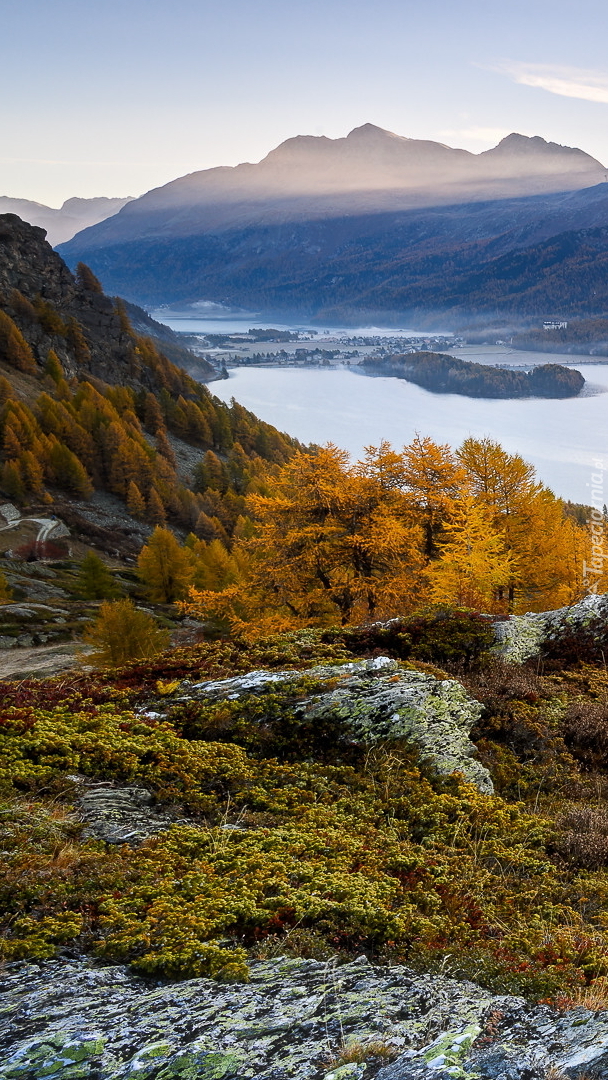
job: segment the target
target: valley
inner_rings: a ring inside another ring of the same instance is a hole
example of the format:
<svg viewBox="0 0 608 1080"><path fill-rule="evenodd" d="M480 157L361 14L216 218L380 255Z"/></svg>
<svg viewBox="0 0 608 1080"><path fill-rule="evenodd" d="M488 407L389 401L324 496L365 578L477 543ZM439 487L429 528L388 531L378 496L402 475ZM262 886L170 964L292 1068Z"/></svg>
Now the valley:
<svg viewBox="0 0 608 1080"><path fill-rule="evenodd" d="M605 308L608 199L603 165L581 151L518 134L473 154L366 125L342 139L288 139L259 164L196 172L129 203L62 246L74 273L40 231L11 214L0 217L0 1080L583 1080L608 1075L607 367L546 349L542 323L569 321Z"/></svg>

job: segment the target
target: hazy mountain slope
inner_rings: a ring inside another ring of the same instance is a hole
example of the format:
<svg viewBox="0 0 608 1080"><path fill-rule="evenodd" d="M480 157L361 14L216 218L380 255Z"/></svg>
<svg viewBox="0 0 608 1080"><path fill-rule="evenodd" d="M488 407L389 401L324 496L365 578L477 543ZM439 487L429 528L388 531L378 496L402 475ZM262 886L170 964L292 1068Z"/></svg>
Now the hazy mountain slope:
<svg viewBox="0 0 608 1080"><path fill-rule="evenodd" d="M435 311L457 316L464 312L529 316L559 314L566 316L597 314L608 310L608 227L565 232L522 250L517 250L487 261L480 259L469 268L457 267L447 274L442 269L406 287L395 281L371 289L358 301L365 306L388 305L400 311L406 306L413 313Z"/></svg>
<svg viewBox="0 0 608 1080"><path fill-rule="evenodd" d="M301 136L283 143L258 164L208 170L178 179L129 203L116 216L81 232L60 250L72 265L81 258L94 267L108 289L143 304L185 304L202 299L247 308L308 317L348 317L347 311L397 317L429 304L420 285L439 274L441 287L448 287L453 275L474 273L492 259L567 231L608 225L608 187L604 167L582 151L512 134L491 150L478 155L427 141L405 139L368 124L340 140ZM433 283L433 307L439 303Z"/></svg>
<svg viewBox="0 0 608 1080"><path fill-rule="evenodd" d="M69 240L78 232L116 214L132 198L108 198L104 197L85 199L75 197L65 201L59 210L30 200L0 196L0 214L16 214L28 223L45 229L47 233L47 240L53 246Z"/></svg>
<svg viewBox="0 0 608 1080"><path fill-rule="evenodd" d="M138 238L155 236L176 237L284 222L409 209L421 206L508 197L586 188L606 180L605 167L582 151L512 134L491 151L477 155L434 142L404 138L369 124L352 131L346 138L333 140L323 137L301 136L285 141L259 163L211 169L184 176L127 204L113 220L97 225L74 245L91 249Z"/></svg>
<svg viewBox="0 0 608 1080"><path fill-rule="evenodd" d="M188 302L203 298L237 306L322 318L358 319L364 314L385 318L455 307L464 311L476 311L481 285L475 275L492 275L493 261L541 244L564 231L573 232L592 226L608 227L608 184L580 191L489 202L274 225L176 239L150 238L83 252L109 289L147 304ZM511 297L513 310L517 310L520 292L525 311L552 309L552 293L539 291L533 274L537 256L532 253L530 267ZM588 311L595 310L596 296L587 291ZM559 307L569 298L562 291L554 298ZM586 291L586 276L573 290ZM531 288L534 294L527 303L522 293ZM579 272L571 262L567 274Z"/></svg>

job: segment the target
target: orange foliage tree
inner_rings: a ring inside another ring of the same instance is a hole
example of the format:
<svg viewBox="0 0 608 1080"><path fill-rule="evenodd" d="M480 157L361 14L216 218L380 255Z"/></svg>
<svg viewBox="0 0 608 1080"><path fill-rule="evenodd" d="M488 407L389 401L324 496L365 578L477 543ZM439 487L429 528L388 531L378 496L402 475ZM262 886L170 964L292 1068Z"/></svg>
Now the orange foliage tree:
<svg viewBox="0 0 608 1080"><path fill-rule="evenodd" d="M299 453L282 469L272 495L252 495L246 502L258 525L253 536L238 545L247 560L247 579L221 591L193 590L185 608L200 615L227 620L233 629L248 634L308 625L344 624L381 618L413 608L420 598L423 540L421 526L413 520L402 486L402 476L397 457L386 444L369 450L364 460L354 467L349 465L348 455L331 444L314 454Z"/></svg>
<svg viewBox="0 0 608 1080"><path fill-rule="evenodd" d="M352 466L346 454L331 445L312 453L299 453L281 469L269 491L247 496L246 508L255 526L233 540L231 577L196 575L196 584L184 606L188 612L250 637L269 631L305 626L357 623L406 614L429 603L445 603L493 612L541 610L573 603L584 593L582 566L591 544L588 532L564 511L564 504L536 480L533 467L490 440L467 439L458 453L419 436L399 454L386 443L368 450L363 460Z"/></svg>

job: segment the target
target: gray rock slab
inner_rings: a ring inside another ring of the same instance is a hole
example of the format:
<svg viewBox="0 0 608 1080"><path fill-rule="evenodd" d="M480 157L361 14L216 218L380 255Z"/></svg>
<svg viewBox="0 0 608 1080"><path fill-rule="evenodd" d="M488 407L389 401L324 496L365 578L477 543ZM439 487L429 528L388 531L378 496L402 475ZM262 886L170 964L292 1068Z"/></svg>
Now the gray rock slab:
<svg viewBox="0 0 608 1080"><path fill-rule="evenodd" d="M83 789L77 804L80 819L84 823L83 838L100 839L112 844L127 843L134 846L180 822L192 825L192 821L155 805L152 794L144 788L114 784L92 783L82 779Z"/></svg>
<svg viewBox="0 0 608 1080"><path fill-rule="evenodd" d="M492 794L493 788L489 773L476 758L476 750L468 735L481 714L482 706L468 694L460 682L453 679L439 679L425 672L408 669L397 661L381 656L372 659L336 665L324 665L301 671L255 671L234 678L196 683L183 682L171 701L231 701L276 692L279 688L304 679L320 683L300 700L285 705L293 714L311 720L341 720L352 739L367 745L399 739L410 740L441 775L447 775L459 771L484 793ZM155 703L153 715L158 715L166 707L165 703Z"/></svg>
<svg viewBox="0 0 608 1080"><path fill-rule="evenodd" d="M402 967L374 967L363 957L342 966L310 960L285 958L252 962L250 983L222 985L205 978L152 986L120 966L102 966L83 960L12 964L0 976L0 1080L127 1080L136 1076L144 1080L355 1080L377 1076L377 1080L445 1080L449 1077L484 1080L545 1080L551 1068L554 1076L608 1078L608 1015L580 1009L562 1015L505 995L496 995L473 984L431 975L419 975ZM356 1043L362 1051L357 1062L343 1061L342 1053Z"/></svg>
<svg viewBox="0 0 608 1080"><path fill-rule="evenodd" d="M584 630L592 626L595 633L605 639L608 634L608 596L590 594L574 605L551 611L511 616L508 619L497 621L494 626L496 638L494 653L507 662L522 663L541 654L544 646L556 635L565 630Z"/></svg>

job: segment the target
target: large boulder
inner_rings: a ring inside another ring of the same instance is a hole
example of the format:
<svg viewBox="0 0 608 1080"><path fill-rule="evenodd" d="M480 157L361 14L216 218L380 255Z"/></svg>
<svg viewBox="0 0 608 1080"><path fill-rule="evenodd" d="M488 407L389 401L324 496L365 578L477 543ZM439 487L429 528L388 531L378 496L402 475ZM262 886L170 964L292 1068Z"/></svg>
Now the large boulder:
<svg viewBox="0 0 608 1080"><path fill-rule="evenodd" d="M301 683L302 692L297 698L286 696L283 708L287 717L320 724L337 723L338 738L367 746L405 739L416 747L421 757L443 776L458 772L488 795L494 790L489 774L476 758L476 750L468 735L480 716L483 707L467 693L460 682L411 668L387 657L381 656L373 659L335 665L316 666L306 671L254 671L245 675L222 680L196 683L183 682L170 700L176 703L241 701L270 694L274 696L289 685ZM152 715L157 715L160 706L156 703Z"/></svg>
<svg viewBox="0 0 608 1080"><path fill-rule="evenodd" d="M513 663L521 663L540 656L553 648L566 637L577 640L579 647L596 645L599 651L608 640L608 596L590 594L574 605L551 611L511 616L494 624L497 642L494 651L501 659Z"/></svg>

